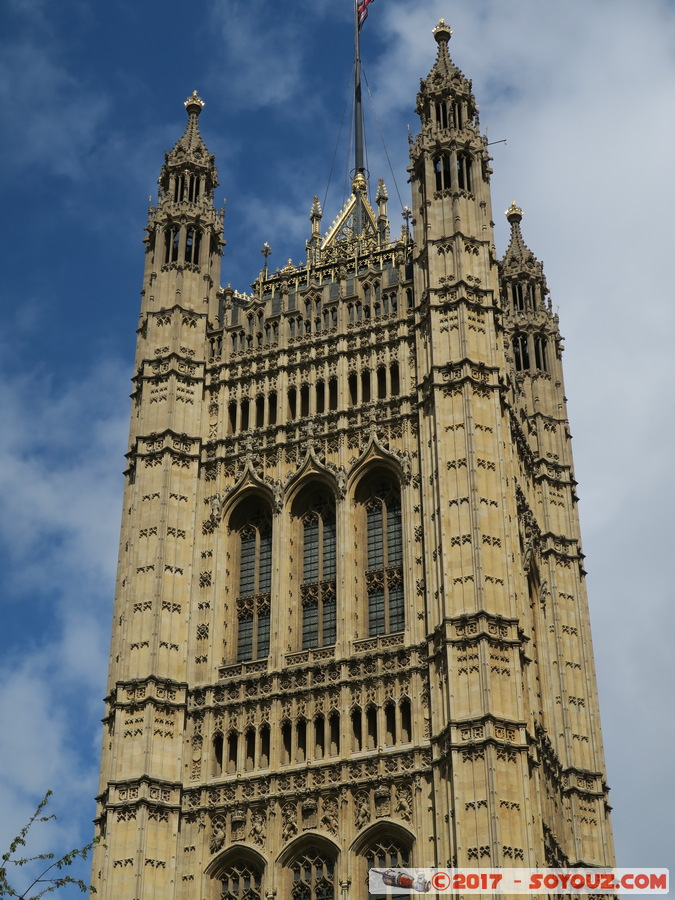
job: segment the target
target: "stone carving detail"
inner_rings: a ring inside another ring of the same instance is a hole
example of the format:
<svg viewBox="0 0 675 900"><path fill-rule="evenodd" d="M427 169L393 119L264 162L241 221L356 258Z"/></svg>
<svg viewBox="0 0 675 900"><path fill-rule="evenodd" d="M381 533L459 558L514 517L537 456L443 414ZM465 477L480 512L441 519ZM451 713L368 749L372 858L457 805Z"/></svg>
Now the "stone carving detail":
<svg viewBox="0 0 675 900"><path fill-rule="evenodd" d="M266 835L266 818L264 812L257 810L252 817L251 827L249 835L249 839L254 843L260 846L264 846Z"/></svg>
<svg viewBox="0 0 675 900"><path fill-rule="evenodd" d="M347 473L343 465L337 469L336 475L338 490L338 498L342 500L345 498L347 490Z"/></svg>
<svg viewBox="0 0 675 900"><path fill-rule="evenodd" d="M304 800L302 804L302 815L303 829L315 829L317 826L317 801L313 798L309 797Z"/></svg>
<svg viewBox="0 0 675 900"><path fill-rule="evenodd" d="M219 494L215 493L210 499L211 520L214 526L217 526L220 522L222 518L223 508L223 501Z"/></svg>
<svg viewBox="0 0 675 900"><path fill-rule="evenodd" d="M225 844L226 840L226 828L224 815L215 816L212 822L212 832L210 844L210 849L212 854L221 850Z"/></svg>
<svg viewBox="0 0 675 900"><path fill-rule="evenodd" d="M242 809L236 809L231 814L230 820L231 828L231 841L240 841L244 840L246 828L246 812Z"/></svg>
<svg viewBox="0 0 675 900"><path fill-rule="evenodd" d="M282 838L285 843L295 837L298 831L297 824L297 807L296 803L286 803L282 809Z"/></svg>
<svg viewBox="0 0 675 900"><path fill-rule="evenodd" d="M412 791L410 786L406 784L396 786L396 799L395 814L406 822L412 822Z"/></svg>
<svg viewBox="0 0 675 900"><path fill-rule="evenodd" d="M370 823L371 816L369 795L365 792L360 792L354 797L355 827L358 831Z"/></svg>
<svg viewBox="0 0 675 900"><path fill-rule="evenodd" d="M334 797L326 797L322 799L322 814L320 822L320 827L331 834L337 837L338 831L339 818L338 811L338 800Z"/></svg>
<svg viewBox="0 0 675 900"><path fill-rule="evenodd" d="M274 484L273 492L274 500L274 508L276 513L280 513L283 509L284 495L284 486L283 481L277 480Z"/></svg>
<svg viewBox="0 0 675 900"><path fill-rule="evenodd" d="M410 484L412 476L412 460L409 452L405 451L401 456L402 480L404 485Z"/></svg>
<svg viewBox="0 0 675 900"><path fill-rule="evenodd" d="M378 817L391 816L391 793L389 788L383 785L377 788L374 794L376 815Z"/></svg>

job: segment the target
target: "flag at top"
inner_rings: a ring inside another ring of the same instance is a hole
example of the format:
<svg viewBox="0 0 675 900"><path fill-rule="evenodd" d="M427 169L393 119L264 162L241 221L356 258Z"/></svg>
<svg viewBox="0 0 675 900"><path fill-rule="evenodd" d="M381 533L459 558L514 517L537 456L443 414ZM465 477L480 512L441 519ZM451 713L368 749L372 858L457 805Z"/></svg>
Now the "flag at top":
<svg viewBox="0 0 675 900"><path fill-rule="evenodd" d="M360 30L368 15L368 8L369 4L373 2L373 0L358 0L357 12L358 18L358 26L359 30Z"/></svg>

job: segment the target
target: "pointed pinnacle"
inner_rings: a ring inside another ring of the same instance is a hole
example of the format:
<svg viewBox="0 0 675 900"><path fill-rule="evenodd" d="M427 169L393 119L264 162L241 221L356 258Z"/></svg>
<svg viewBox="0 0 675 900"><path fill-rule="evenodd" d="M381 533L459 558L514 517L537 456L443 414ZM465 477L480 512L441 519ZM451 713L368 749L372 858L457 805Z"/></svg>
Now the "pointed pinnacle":
<svg viewBox="0 0 675 900"><path fill-rule="evenodd" d="M314 195L312 207L310 213L310 220L314 220L316 218L321 219L323 214L322 212L322 208L317 195Z"/></svg>

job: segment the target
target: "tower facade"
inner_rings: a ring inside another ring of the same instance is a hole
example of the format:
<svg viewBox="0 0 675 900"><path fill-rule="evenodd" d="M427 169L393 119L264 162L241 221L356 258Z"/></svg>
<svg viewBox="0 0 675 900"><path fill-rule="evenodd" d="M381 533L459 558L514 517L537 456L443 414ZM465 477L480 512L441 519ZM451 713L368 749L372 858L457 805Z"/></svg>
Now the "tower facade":
<svg viewBox="0 0 675 900"><path fill-rule="evenodd" d="M149 213L97 818L104 841L96 849L93 880L101 897L227 900L367 898L367 869L379 866L490 866L612 865L613 851L557 319L551 309L542 267L522 239L520 208L510 207L511 241L501 262L494 251L489 161L470 84L449 58L450 29L442 20L434 31L438 56L416 99L422 130L410 144L411 210L400 233L391 234L383 182L371 207L363 173L356 171L352 196L324 235L315 197L304 263L261 273L248 295L219 285L224 216L212 204L217 172L199 133L200 97L187 99L188 128L164 161L157 204Z"/></svg>

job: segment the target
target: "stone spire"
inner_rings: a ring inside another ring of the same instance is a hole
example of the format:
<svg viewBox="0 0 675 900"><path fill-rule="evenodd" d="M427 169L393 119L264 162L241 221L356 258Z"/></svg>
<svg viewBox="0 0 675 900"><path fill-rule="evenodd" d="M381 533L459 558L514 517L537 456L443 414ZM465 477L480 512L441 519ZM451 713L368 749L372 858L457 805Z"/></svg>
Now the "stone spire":
<svg viewBox="0 0 675 900"><path fill-rule="evenodd" d="M542 264L525 243L520 226L524 211L513 201L505 214L511 226L510 242L503 259L499 264L501 302L504 313L507 361L521 377L521 388L517 402L524 402L529 415L535 409L556 416L564 403L564 396L550 384L552 373L554 385L562 385L562 373L559 360L562 345L557 316L552 311ZM522 393L522 379L527 375L547 382L547 387L538 389L536 401Z"/></svg>
<svg viewBox="0 0 675 900"><path fill-rule="evenodd" d="M471 91L471 84L451 61L448 52L451 29L441 20L433 33L438 46L436 60L427 79L421 81L416 110L421 120L421 133L410 141L410 170L413 187L413 238L417 253L428 254L428 285L419 287L419 293L439 289L450 280L462 280L467 263L467 246L472 255L481 257L481 264L472 259L472 275L496 291L493 245L489 182L491 171L486 137L479 130L475 99Z"/></svg>
<svg viewBox="0 0 675 900"><path fill-rule="evenodd" d="M389 240L389 222L387 212L388 193L383 179L379 178L376 200L378 209L378 229L383 243Z"/></svg>
<svg viewBox="0 0 675 900"><path fill-rule="evenodd" d="M456 75L459 71L452 61L449 55L449 42L453 32L449 25L441 18L438 24L432 31L437 42L438 46L436 61L428 77L435 81Z"/></svg>
<svg viewBox="0 0 675 900"><path fill-rule="evenodd" d="M531 279L540 282L544 294L547 292L542 263L537 259L525 242L522 234L520 224L523 217L523 211L513 200L505 214L511 226L511 234L508 247L501 263L502 276L508 278L526 275Z"/></svg>
<svg viewBox="0 0 675 900"><path fill-rule="evenodd" d="M188 114L188 121L185 132L167 156L172 163L187 157L201 162L209 155L199 130L198 118L205 104L195 90L192 95L185 100L184 105Z"/></svg>
<svg viewBox="0 0 675 900"><path fill-rule="evenodd" d="M452 33L451 29L442 18L432 32L438 45L436 60L427 78L420 81L420 91L417 97L417 112L420 116L423 126L435 119L433 105L438 102L452 100L465 103L465 115L459 117L453 114L453 108L448 108L449 117L443 117L441 124L450 128L460 129L467 123L478 125L477 107L472 92L472 84L450 58L448 46Z"/></svg>
<svg viewBox="0 0 675 900"><path fill-rule="evenodd" d="M509 272L524 271L539 275L542 275L542 265L524 241L520 225L523 218L523 210L516 205L516 201L512 199L511 204L504 214L511 225L511 240L504 256L503 265Z"/></svg>
<svg viewBox="0 0 675 900"><path fill-rule="evenodd" d="M305 243L308 254L308 263L316 261L316 257L314 253L309 251L314 251L319 249L322 241L321 234L321 224L323 212L319 198L316 194L313 200L309 218L311 223L311 232L309 240Z"/></svg>
<svg viewBox="0 0 675 900"><path fill-rule="evenodd" d="M170 151L165 154L165 162L162 168L158 182L160 186L160 198L170 198L175 201L196 201L200 199L213 203L213 192L218 183L214 155L209 153L199 130L198 118L205 104L195 90L184 103L188 116L185 132ZM191 175L200 179L199 192L184 190Z"/></svg>

